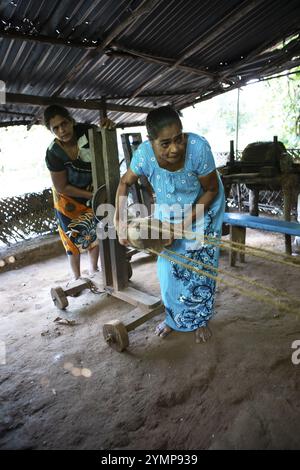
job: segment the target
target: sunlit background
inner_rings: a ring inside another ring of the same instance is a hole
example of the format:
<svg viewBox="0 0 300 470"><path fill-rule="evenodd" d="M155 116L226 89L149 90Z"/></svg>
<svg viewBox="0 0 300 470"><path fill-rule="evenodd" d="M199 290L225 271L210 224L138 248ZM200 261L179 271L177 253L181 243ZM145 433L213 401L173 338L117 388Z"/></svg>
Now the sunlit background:
<svg viewBox="0 0 300 470"><path fill-rule="evenodd" d="M234 90L186 109L182 113L182 119L185 131L195 132L206 137L212 148L217 165L223 163L218 158L218 153L229 151L230 140L234 141L239 150L243 150L249 142L272 140L275 134L288 148L299 148L299 137L296 132L296 120L299 115L300 103L300 78L294 75L258 83L253 83L238 90ZM34 126L28 131L26 126L14 126L0 129L0 198L40 191L51 186L50 176L44 161L46 149L54 137L44 126ZM147 132L144 127L118 130L118 137L120 160L124 157L119 134L126 132L141 132L144 140Z"/></svg>

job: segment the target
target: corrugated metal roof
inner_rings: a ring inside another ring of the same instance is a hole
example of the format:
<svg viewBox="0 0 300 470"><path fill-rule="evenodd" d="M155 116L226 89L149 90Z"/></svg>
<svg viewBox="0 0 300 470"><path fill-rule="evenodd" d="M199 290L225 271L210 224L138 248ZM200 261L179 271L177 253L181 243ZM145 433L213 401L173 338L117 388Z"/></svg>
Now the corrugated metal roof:
<svg viewBox="0 0 300 470"><path fill-rule="evenodd" d="M300 65L300 0L202 0L106 0L54 1L22 0L6 1L0 0L0 79L6 83L6 92L31 96L91 100L106 99L108 108L111 104L139 106L149 108L168 103L179 109L188 105L245 84L250 80L269 76ZM43 107L17 102L13 104L0 104L0 123L24 121L32 122L41 119ZM119 111L109 111L108 115L120 125L143 122L146 113L123 113ZM97 122L99 118L98 110L76 109L73 116L80 121ZM269 48L294 36L294 39L282 49L271 52Z"/></svg>

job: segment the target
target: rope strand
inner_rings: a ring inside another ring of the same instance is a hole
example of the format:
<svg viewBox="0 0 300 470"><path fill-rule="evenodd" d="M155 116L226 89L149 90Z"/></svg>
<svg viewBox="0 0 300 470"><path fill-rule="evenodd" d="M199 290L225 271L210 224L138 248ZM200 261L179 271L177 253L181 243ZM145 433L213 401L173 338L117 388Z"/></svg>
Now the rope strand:
<svg viewBox="0 0 300 470"><path fill-rule="evenodd" d="M262 284L260 284L246 276L236 275L220 268L216 268L215 266L208 265L204 263L199 260L195 260L186 256L173 251L168 249L163 250L171 254L179 257L188 261L190 261L203 267L206 269L214 270L216 273L220 273L237 280L242 281L267 292L271 294L274 294L280 297L286 298L296 303L300 303L300 299L297 299L291 296L284 292L274 288L265 286Z"/></svg>
<svg viewBox="0 0 300 470"><path fill-rule="evenodd" d="M266 304L274 306L280 310L289 313L294 313L299 314L299 310L292 308L288 308L278 301L274 300L271 298L267 298L263 296L251 291L251 292L234 284L227 281L222 278L213 275L206 272L204 274L202 270L195 267L182 262L164 254L159 252L155 250L149 249L148 251L164 258L170 261L180 265L201 275L203 275L216 281L219 280L219 281L236 290L237 290L247 297L253 298Z"/></svg>

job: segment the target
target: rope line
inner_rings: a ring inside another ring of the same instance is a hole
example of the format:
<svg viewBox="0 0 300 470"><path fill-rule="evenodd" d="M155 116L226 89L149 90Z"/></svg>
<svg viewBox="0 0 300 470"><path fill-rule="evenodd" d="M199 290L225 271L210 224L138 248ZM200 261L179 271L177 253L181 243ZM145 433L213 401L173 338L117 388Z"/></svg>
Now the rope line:
<svg viewBox="0 0 300 470"><path fill-rule="evenodd" d="M204 275L209 278L217 281L217 280L234 289L237 290L247 297L253 298L266 304L274 306L280 310L289 313L294 313L299 314L299 309L290 308L284 305L280 302L268 297L268 298L256 293L252 291L249 291L241 287L229 282L224 279L206 272L205 273L201 270L195 267L188 264L184 263L169 256L152 249L148 249L148 251L164 258L170 261L180 265L186 268L195 272L200 275Z"/></svg>
<svg viewBox="0 0 300 470"><path fill-rule="evenodd" d="M257 247L252 247L248 245L242 243L226 240L222 240L222 241L218 238L208 235L204 235L204 239L210 243L218 246L227 250L232 250L246 255L251 255L274 263L281 264L292 267L296 268L300 268L300 262L295 260L293 256L281 253L276 252L262 248ZM174 235L178 234L184 237L184 235L188 235L188 239L191 241L197 239L194 232L186 230L182 233L175 230ZM151 229L158 230L159 234L166 232L160 228L156 228L155 226ZM281 259L273 259L276 258L283 258ZM266 256L262 255L266 253Z"/></svg>
<svg viewBox="0 0 300 470"><path fill-rule="evenodd" d="M187 269L195 272L199 275L205 276L216 281L219 281L243 294L245 296L275 307L283 312L300 314L300 307L296 308L292 305L284 304L279 300L273 299L274 295L281 298L287 299L295 304L299 304L300 300L293 297L280 290L260 284L245 276L236 275L214 266L208 265L198 260L195 260L184 255L173 251L165 247L163 252L168 253L174 257L168 255L148 247L145 251L162 257L173 263L180 265ZM291 256L260 248L251 247L242 243L222 240L220 238L209 235L204 235L204 239L206 243L228 250L232 250L267 260L276 263L298 268L300 267L300 263L295 263L295 259ZM219 273L250 285L256 288L263 290L268 295L261 295L256 292L232 283L222 277L218 276ZM184 230L184 233L174 230L173 235L180 234L181 238L188 235L189 241L196 240L200 237L195 236L195 232ZM196 267L178 260L174 256L202 267L202 270ZM152 227L160 233L166 233L166 229ZM205 269L216 273L216 276L204 270ZM283 257L286 259L275 259Z"/></svg>
<svg viewBox="0 0 300 470"><path fill-rule="evenodd" d="M238 275L228 272L218 267L217 269L215 266L208 265L204 263L199 260L195 260L184 255L173 251L168 249L163 250L171 254L179 257L186 260L194 263L200 265L206 269L209 269L214 271L228 276L239 281L242 281L253 286L265 291L271 294L274 294L280 297L286 298L296 303L300 303L300 299L295 299L297 298L291 296L284 292L274 288L265 286L257 282L246 276Z"/></svg>

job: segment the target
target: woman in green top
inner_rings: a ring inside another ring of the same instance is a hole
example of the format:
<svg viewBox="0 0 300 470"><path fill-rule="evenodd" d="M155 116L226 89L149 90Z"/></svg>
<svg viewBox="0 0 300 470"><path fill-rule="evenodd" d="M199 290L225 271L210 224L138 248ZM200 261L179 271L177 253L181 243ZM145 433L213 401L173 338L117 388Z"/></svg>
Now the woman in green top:
<svg viewBox="0 0 300 470"><path fill-rule="evenodd" d="M55 212L58 223L59 233L67 254L74 279L79 279L81 274L80 267L80 254L88 250L90 266L90 274L95 273L98 269L99 247L96 232L96 222L91 208L87 206L87 202L91 199L93 194L91 164L91 153L89 145L88 129L94 126L89 125L76 124L67 109L58 105L50 105L44 112L44 121L47 128L54 134L55 138L48 148L46 154L46 164L50 172L53 185L53 195ZM113 123L106 118L101 124L108 129L113 128Z"/></svg>

